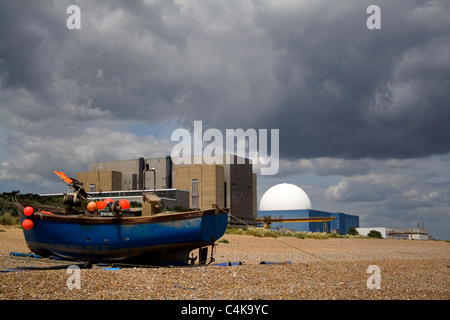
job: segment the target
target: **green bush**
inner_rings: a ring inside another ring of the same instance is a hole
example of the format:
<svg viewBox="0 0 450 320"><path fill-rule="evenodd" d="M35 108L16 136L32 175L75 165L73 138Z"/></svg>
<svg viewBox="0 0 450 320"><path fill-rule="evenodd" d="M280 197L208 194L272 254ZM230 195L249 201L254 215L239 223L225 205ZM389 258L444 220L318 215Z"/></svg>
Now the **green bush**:
<svg viewBox="0 0 450 320"><path fill-rule="evenodd" d="M372 238L376 238L381 239L383 238L381 232L375 230L371 230L368 234L368 237Z"/></svg>
<svg viewBox="0 0 450 320"><path fill-rule="evenodd" d="M359 234L355 227L353 226L351 226L348 230L348 234L351 235L357 235Z"/></svg>
<svg viewBox="0 0 450 320"><path fill-rule="evenodd" d="M16 225L20 224L19 218L17 217L12 216L10 213L3 214L5 215L0 216L0 224L3 225Z"/></svg>
<svg viewBox="0 0 450 320"><path fill-rule="evenodd" d="M231 227L227 228L227 233L230 234L249 235L259 237L273 237L275 238L281 235L281 232L277 231L272 231L269 229L257 227L239 228L234 227Z"/></svg>
<svg viewBox="0 0 450 320"><path fill-rule="evenodd" d="M130 208L142 208L142 203L141 203L137 201L130 201Z"/></svg>

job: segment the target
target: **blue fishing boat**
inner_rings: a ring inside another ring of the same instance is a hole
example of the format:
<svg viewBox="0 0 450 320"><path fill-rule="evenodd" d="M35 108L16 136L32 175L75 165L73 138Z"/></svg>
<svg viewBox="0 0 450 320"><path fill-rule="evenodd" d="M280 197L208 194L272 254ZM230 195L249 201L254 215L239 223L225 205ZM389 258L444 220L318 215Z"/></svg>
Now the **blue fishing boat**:
<svg viewBox="0 0 450 320"><path fill-rule="evenodd" d="M227 209L217 208L195 211L172 213L159 212L163 204L154 192L143 191L143 203L142 210L131 210L127 201L112 202L107 199L100 203L92 201L85 205L88 195L75 179L67 177L60 172L54 172L62 177L75 192L64 197L65 208L48 207L16 203L26 242L31 251L42 256L58 256L64 259L82 261L101 262L135 262L158 265L183 265L208 263L208 247L211 246L209 262L213 261L213 247L216 241L222 237L226 230L228 219ZM198 254L194 251L198 248Z"/></svg>

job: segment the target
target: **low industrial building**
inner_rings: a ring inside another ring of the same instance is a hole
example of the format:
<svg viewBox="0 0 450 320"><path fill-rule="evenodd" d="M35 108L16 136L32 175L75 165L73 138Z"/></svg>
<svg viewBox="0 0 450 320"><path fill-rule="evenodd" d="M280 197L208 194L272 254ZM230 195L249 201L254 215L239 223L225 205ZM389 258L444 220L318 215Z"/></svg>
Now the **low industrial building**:
<svg viewBox="0 0 450 320"><path fill-rule="evenodd" d="M312 209L311 202L306 193L300 188L292 184L284 183L273 186L267 190L261 198L258 213L258 219L263 221L265 217L272 216L271 228L278 228L282 227L299 231L312 232L332 232L342 234L347 234L350 227L359 227L359 217L339 212L331 212L315 210Z"/></svg>
<svg viewBox="0 0 450 320"><path fill-rule="evenodd" d="M399 228L379 227L360 227L355 230L361 235L367 236L371 231L376 231L380 233L383 238L397 239L420 240L428 240L429 238L427 229L421 228L411 228L403 229Z"/></svg>

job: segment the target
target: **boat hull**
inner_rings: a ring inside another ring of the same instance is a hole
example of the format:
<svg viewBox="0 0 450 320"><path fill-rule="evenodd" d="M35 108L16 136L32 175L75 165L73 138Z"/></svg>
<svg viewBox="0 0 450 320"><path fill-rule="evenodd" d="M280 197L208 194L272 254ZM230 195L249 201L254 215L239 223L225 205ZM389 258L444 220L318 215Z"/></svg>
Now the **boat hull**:
<svg viewBox="0 0 450 320"><path fill-rule="evenodd" d="M23 230L27 244L32 251L43 256L54 255L70 260L93 261L119 261L133 259L156 264L187 264L189 260L189 254L192 250L213 244L225 233L228 217L227 213L218 213L215 209L188 213L181 213L158 215L147 217L132 217L116 218L50 215L43 213L34 213L31 217L27 217L23 213L23 206L15 204L18 209L21 222L26 218L30 218L33 222L33 228L29 230Z"/></svg>

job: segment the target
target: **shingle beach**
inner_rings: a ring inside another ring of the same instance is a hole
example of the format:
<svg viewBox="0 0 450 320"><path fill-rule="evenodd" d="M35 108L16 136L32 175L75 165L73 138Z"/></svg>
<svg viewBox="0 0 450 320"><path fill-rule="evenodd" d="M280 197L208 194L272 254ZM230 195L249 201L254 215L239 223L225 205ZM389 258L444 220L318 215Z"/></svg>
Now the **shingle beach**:
<svg viewBox="0 0 450 320"><path fill-rule="evenodd" d="M141 300L145 299L156 300L314 300L336 299L365 300L450 300L450 243L442 241L419 241L380 239L341 239L331 238L326 240L300 239L292 237L265 238L243 235L225 234L223 238L229 243L218 242L214 255L215 261L211 265L195 267L131 267L109 268L94 265L89 269L80 269L79 288L69 288L68 280L71 275L66 269L54 270L33 270L18 272L4 272L22 266L50 266L71 263L66 261L59 262L46 259L12 257L11 252L29 253L21 229L16 227L0 226L0 278L0 300L7 300L84 300ZM376 273L369 266L379 267L379 289L376 288ZM217 266L225 262L241 262L230 266Z"/></svg>

